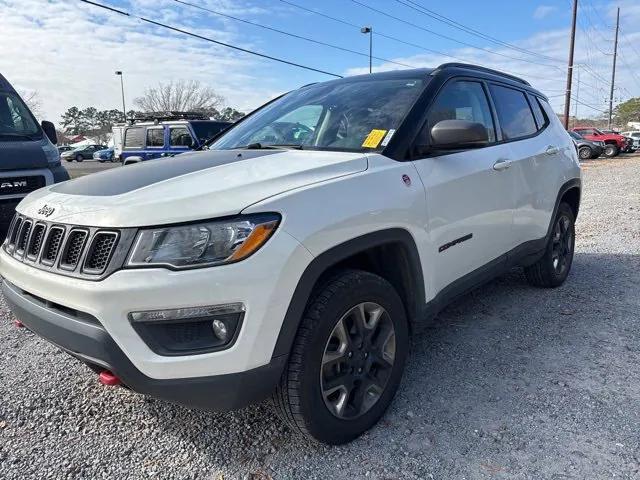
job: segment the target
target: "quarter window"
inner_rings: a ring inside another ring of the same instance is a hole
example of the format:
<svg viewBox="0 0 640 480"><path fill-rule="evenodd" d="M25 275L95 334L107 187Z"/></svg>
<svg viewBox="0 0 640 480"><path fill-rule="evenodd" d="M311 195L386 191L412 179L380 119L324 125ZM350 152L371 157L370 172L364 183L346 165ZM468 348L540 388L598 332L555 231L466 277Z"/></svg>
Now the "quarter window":
<svg viewBox="0 0 640 480"><path fill-rule="evenodd" d="M164 128L154 128L152 129L147 129L147 147L164 147Z"/></svg>
<svg viewBox="0 0 640 480"><path fill-rule="evenodd" d="M498 117L503 136L505 140L511 140L531 135L536 133L537 129L533 114L523 91L497 85L491 85L490 89L495 104Z"/></svg>
<svg viewBox="0 0 640 480"><path fill-rule="evenodd" d="M494 143L496 136L491 112L483 86L479 82L461 81L456 81L445 86L434 102L428 115L426 129L421 135L421 142L430 141L430 131L439 122L445 120L465 120L482 124L487 130L489 141Z"/></svg>
<svg viewBox="0 0 640 480"><path fill-rule="evenodd" d="M539 102L538 98L532 95L528 96L532 110L537 124L538 130L542 130L548 123L548 120Z"/></svg>
<svg viewBox="0 0 640 480"><path fill-rule="evenodd" d="M193 143L191 135L186 127L171 127L170 130L170 146L175 147L191 147Z"/></svg>

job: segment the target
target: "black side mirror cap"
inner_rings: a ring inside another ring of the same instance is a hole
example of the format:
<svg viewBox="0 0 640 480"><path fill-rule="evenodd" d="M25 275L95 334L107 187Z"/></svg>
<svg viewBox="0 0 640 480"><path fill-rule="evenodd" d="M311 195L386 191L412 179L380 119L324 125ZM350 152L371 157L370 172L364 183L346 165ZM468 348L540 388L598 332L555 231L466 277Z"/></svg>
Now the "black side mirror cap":
<svg viewBox="0 0 640 480"><path fill-rule="evenodd" d="M432 127L430 134L431 134L432 143L431 148L438 149L449 149L476 148L486 145L489 141L488 133L486 128L483 124L462 120L442 120Z"/></svg>
<svg viewBox="0 0 640 480"><path fill-rule="evenodd" d="M57 144L57 135L55 127L53 123L48 121L42 121L41 126L44 132L49 139L53 144Z"/></svg>

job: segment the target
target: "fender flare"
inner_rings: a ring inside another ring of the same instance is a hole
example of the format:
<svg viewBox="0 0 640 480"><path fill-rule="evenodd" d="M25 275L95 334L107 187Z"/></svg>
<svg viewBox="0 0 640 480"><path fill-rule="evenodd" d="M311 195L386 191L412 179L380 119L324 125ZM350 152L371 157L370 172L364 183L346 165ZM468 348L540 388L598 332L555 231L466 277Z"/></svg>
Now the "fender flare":
<svg viewBox="0 0 640 480"><path fill-rule="evenodd" d="M123 161L123 166L129 165L131 164L140 163L143 161L142 157L138 156L129 156L131 157L126 157Z"/></svg>
<svg viewBox="0 0 640 480"><path fill-rule="evenodd" d="M289 304L273 351L272 358L289 354L309 299L314 288L325 272L342 261L364 251L387 244L401 244L406 254L409 272L413 289L413 297L410 305L406 305L408 315L410 319L416 318L421 314L425 304L425 293L423 272L416 243L413 237L407 230L400 228L393 228L373 232L355 238L333 247L314 258L306 268L299 280Z"/></svg>

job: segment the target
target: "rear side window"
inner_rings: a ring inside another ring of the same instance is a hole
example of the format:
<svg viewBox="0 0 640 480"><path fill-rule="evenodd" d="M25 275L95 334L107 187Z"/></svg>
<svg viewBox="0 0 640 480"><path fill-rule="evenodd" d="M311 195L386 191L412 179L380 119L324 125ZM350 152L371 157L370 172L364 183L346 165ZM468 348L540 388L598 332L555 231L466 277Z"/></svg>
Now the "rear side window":
<svg viewBox="0 0 640 480"><path fill-rule="evenodd" d="M143 148L144 144L144 128L129 128L125 131L124 142L124 148Z"/></svg>
<svg viewBox="0 0 640 480"><path fill-rule="evenodd" d="M164 128L148 128L147 131L147 141L146 143L147 147L164 147Z"/></svg>
<svg viewBox="0 0 640 480"><path fill-rule="evenodd" d="M495 142L495 130L488 101L483 87L479 82L465 81L458 81L447 84L439 94L431 108L428 115L426 129L421 135L420 141L430 140L431 129L439 122L443 120L465 120L482 124L487 129L489 141Z"/></svg>
<svg viewBox="0 0 640 480"><path fill-rule="evenodd" d="M549 123L547 118L539 102L540 102L538 98L532 95L528 96L530 102L531 108L533 112L536 122L538 130L542 130Z"/></svg>
<svg viewBox="0 0 640 480"><path fill-rule="evenodd" d="M533 114L525 96L524 92L514 89L497 85L491 85L490 89L495 104L499 122L505 140L511 140L531 135L536 133L537 129Z"/></svg>

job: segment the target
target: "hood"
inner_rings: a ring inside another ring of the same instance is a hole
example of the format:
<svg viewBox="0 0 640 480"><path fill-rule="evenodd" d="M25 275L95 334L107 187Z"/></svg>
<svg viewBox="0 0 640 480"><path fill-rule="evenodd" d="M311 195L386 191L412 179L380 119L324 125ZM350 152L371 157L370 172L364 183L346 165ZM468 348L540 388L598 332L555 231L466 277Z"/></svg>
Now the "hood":
<svg viewBox="0 0 640 480"><path fill-rule="evenodd" d="M246 207L267 198L296 188L367 170L367 157L361 153L285 150L228 150L196 152L119 167L41 189L28 195L16 210L28 216L67 223L89 226L120 227L134 227L176 223L238 214Z"/></svg>
<svg viewBox="0 0 640 480"><path fill-rule="evenodd" d="M44 145L43 139L25 140L14 141L0 140L0 170L16 170L25 169L48 168L48 159L45 151L43 147Z"/></svg>

